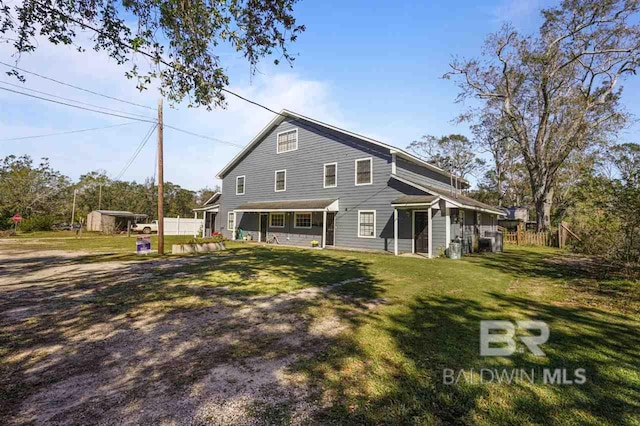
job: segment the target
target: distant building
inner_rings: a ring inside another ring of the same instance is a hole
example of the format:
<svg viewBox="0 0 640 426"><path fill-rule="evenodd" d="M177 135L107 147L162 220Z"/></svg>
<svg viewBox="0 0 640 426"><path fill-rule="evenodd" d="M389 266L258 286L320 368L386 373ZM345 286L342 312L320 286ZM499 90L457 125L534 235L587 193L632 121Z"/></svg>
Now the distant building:
<svg viewBox="0 0 640 426"><path fill-rule="evenodd" d="M526 226L529 221L529 210L527 207L517 206L512 206L510 207L503 207L502 209L505 213L505 217L499 218L498 221L498 225L503 227L511 231L515 231L520 223L522 226Z"/></svg>
<svg viewBox="0 0 640 426"><path fill-rule="evenodd" d="M94 210L88 214L86 227L88 232L89 231L108 233L115 233L127 230L128 223L135 223L139 220L145 219L149 216L145 214L136 214L126 211Z"/></svg>

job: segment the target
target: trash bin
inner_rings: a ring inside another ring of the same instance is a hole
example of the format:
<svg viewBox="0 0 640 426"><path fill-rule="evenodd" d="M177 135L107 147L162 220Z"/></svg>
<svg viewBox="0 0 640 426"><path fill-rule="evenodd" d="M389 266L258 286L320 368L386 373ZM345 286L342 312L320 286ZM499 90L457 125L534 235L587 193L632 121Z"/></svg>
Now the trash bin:
<svg viewBox="0 0 640 426"><path fill-rule="evenodd" d="M462 244L460 240L456 238L456 240L450 243L449 246L448 253L448 257L451 259L460 259L462 254Z"/></svg>

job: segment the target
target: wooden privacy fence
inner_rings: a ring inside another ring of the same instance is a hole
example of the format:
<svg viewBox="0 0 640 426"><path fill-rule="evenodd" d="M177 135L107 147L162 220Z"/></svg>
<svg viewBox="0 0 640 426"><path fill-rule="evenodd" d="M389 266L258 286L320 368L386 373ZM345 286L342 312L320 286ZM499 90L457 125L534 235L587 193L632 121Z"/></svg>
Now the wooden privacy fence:
<svg viewBox="0 0 640 426"><path fill-rule="evenodd" d="M541 232L525 231L521 225L515 232L510 232L500 226L498 230L502 231L504 244L522 245L543 246L557 247L564 248L570 236L571 237L580 240L578 236L570 230L565 222L562 222L559 226L557 232Z"/></svg>

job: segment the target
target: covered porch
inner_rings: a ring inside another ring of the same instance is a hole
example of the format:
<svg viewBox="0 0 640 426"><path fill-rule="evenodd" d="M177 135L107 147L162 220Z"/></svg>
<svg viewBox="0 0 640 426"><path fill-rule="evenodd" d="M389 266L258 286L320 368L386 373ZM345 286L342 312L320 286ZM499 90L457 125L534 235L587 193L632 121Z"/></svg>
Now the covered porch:
<svg viewBox="0 0 640 426"><path fill-rule="evenodd" d="M317 241L319 247L335 246L335 216L338 211L338 200L332 199L322 199L320 200L303 200L256 202L246 203L233 210L230 214L229 225L233 224L232 239L241 238L248 238L260 242L299 246L311 246L313 241Z"/></svg>
<svg viewBox="0 0 640 426"><path fill-rule="evenodd" d="M403 211L407 212L410 219L411 233L411 253L421 255L429 258L433 257L434 243L434 211L440 209L440 197L431 195L406 195L398 198L392 201L392 205L394 209L393 218L393 241L394 245L393 250L395 256L399 254L400 227L399 212Z"/></svg>
<svg viewBox="0 0 640 426"><path fill-rule="evenodd" d="M219 211L219 205L215 205L205 206L205 207L193 209L194 213L194 219L198 219L199 214L202 213L203 224L202 226L201 235L203 238L211 236L215 227L216 217ZM198 236L194 234L194 237Z"/></svg>

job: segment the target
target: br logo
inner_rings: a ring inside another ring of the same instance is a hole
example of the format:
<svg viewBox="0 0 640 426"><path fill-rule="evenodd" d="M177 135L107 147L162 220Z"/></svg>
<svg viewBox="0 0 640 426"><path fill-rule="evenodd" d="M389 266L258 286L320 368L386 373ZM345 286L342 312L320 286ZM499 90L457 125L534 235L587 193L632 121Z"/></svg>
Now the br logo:
<svg viewBox="0 0 640 426"><path fill-rule="evenodd" d="M536 335L518 336L518 339L536 356L546 356L539 346L543 344L548 340L550 333L548 325L542 321L516 321L514 327L514 322L503 320L501 321L480 321L480 356L511 356L516 350L516 325L519 329L532 330L538 330L540 334ZM495 333L495 331L501 331L501 333Z"/></svg>

